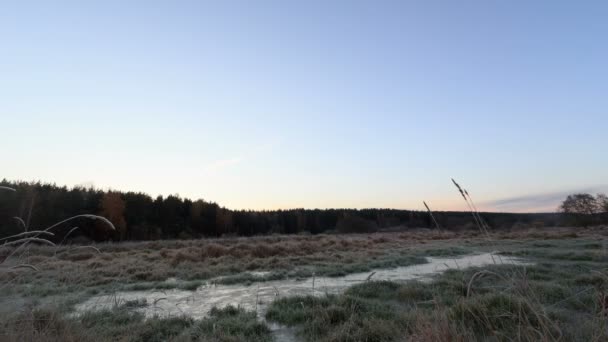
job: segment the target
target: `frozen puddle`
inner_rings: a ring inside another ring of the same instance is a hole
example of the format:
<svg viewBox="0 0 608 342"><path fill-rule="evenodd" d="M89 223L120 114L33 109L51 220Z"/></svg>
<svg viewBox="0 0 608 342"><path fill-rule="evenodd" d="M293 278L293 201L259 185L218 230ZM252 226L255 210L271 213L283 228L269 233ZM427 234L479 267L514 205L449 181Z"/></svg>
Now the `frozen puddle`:
<svg viewBox="0 0 608 342"><path fill-rule="evenodd" d="M91 310L107 309L131 301L145 301L146 305L139 306L133 309L150 317L155 315L164 316L186 315L196 319L204 318L213 307L221 308L230 305L241 307L247 310L255 310L260 318L263 319L267 306L276 298L289 296L337 294L343 291L348 287L361 282L365 282L371 276L371 280L381 280L404 281L416 279L424 281L430 280L432 276L449 269L459 269L497 264L521 265L526 264L517 258L496 255L490 253L451 258L427 258L428 263L390 269L380 269L364 273L357 273L339 277L319 277L302 280L280 280L260 282L249 285L238 284L232 285L210 284L204 285L193 291L180 290L176 289L168 290L155 290L120 292L110 295L103 295L95 296L76 306L76 313ZM286 333L282 327L270 325L277 334Z"/></svg>
<svg viewBox="0 0 608 342"><path fill-rule="evenodd" d="M239 284L231 285L211 284L203 285L194 291L174 289L168 290L154 290L118 292L114 294L93 296L86 301L76 306L76 311L107 309L129 301L144 300L147 305L133 308L147 316L187 315L197 319L204 318L213 307L221 308L229 305L238 306L248 310L256 310L260 316L264 315L266 306L277 297L304 295L312 295L314 287L314 295L336 294L355 284L366 281L371 276L371 280L382 280L403 281L415 279L427 281L434 275L451 268L458 269L483 266L494 264L524 264L520 259L487 253L454 258L427 258L428 263L390 269L379 269L371 272L350 274L342 277L316 277L313 284L313 278L302 280L280 280L260 282L249 285Z"/></svg>

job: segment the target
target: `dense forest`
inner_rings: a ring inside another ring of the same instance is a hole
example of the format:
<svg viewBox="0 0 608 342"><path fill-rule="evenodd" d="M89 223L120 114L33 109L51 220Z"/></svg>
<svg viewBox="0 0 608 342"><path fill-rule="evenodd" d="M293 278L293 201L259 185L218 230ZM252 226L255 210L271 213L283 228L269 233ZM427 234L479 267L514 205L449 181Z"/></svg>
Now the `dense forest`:
<svg viewBox="0 0 608 342"><path fill-rule="evenodd" d="M116 227L115 231L106 229L98 222L85 219L73 221L55 229L55 239L62 239L66 233L78 226L69 238L92 239L98 241L177 239L212 237L231 235L247 236L276 233L285 234L336 232L367 232L379 230L405 230L415 228L432 228L434 224L427 212L421 211L386 209L300 209L262 211L230 210L212 202L182 198L177 195L152 197L144 193L109 191L80 187L69 188L52 184L3 181L0 184L17 190L0 192L0 237L21 232L24 224L30 229L42 229L71 216L82 214L96 214L108 218ZM508 229L514 227L537 227L561 225L561 216L555 213L527 214L499 213L481 213L482 218L494 229ZM470 212L434 212L435 217L441 227L447 229L463 229L476 227Z"/></svg>

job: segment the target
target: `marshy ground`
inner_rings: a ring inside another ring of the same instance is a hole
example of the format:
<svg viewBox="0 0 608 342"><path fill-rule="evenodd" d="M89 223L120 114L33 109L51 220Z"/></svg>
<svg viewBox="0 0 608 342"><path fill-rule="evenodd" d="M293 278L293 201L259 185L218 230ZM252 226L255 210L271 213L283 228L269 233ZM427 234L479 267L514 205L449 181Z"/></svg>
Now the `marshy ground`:
<svg viewBox="0 0 608 342"><path fill-rule="evenodd" d="M36 267L0 270L0 340L73 341L99 340L150 341L269 341L277 336L271 328L277 324L288 327L298 339L308 341L387 341L554 340L573 341L606 340L608 336L608 253L605 247L608 228L590 229L550 229L498 233L415 231L410 232L345 235L283 236L110 244L88 246L32 247L23 262ZM215 308L202 317L176 313L146 316L144 308L163 298L122 300L117 296L114 305L74 313L76 308L92 298L128 292L194 291L204 285L249 287L253 292L269 282L292 281L328 278L424 264L429 256L448 259L492 252L503 258L517 258L529 264L522 265L497 261L484 266L451 269L428 280L387 281L373 277L336 292L282 295L279 290L275 300L264 302L263 318L246 305Z"/></svg>

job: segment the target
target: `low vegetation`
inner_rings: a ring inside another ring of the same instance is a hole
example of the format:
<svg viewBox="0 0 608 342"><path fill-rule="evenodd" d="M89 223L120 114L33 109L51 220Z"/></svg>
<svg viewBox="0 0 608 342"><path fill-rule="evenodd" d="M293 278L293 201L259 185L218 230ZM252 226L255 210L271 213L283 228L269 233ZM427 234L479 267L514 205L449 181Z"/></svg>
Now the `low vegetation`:
<svg viewBox="0 0 608 342"><path fill-rule="evenodd" d="M146 319L142 314L135 312L124 306L118 306L110 310L105 310L88 312L77 318L66 318L65 313L42 309L32 309L3 321L0 325L1 331L0 338L4 341L126 341L159 342L170 340L177 341L204 341L215 342L242 341L263 342L272 340L269 330L266 325L258 321L255 313L229 306L223 309L214 309L207 318L197 321L185 316L177 317L154 317Z"/></svg>
<svg viewBox="0 0 608 342"><path fill-rule="evenodd" d="M355 285L342 294L280 298L269 305L265 320L293 327L301 339L311 341L397 341L404 337L418 341L537 340L599 341L608 338L606 332L608 255L605 249L606 228L597 227L590 229L558 229L515 231L485 234L470 231L457 233L425 230L407 233L383 233L348 235L280 236L202 240L94 244L85 249L71 246L36 246L29 249L26 261L38 269L5 269L1 272L0 339L11 341L33 340L44 341L271 341L272 335L267 324L257 319L255 313L232 307L213 310L207 319L197 320L187 317L145 317L136 309L143 304L136 301L118 304L112 309L73 314L73 305L94 294L126 290L179 288L193 290L206 281L247 284L262 280L323 275L333 276L424 262L423 256L448 257L480 252L496 251L504 255L521 257L533 263L527 266L496 265L479 269L451 270L435 278L431 283L371 281ZM248 272L271 271L260 277Z"/></svg>
<svg viewBox="0 0 608 342"><path fill-rule="evenodd" d="M271 305L266 315L266 319L297 327L301 338L310 341L396 341L408 335L412 340L433 341L483 341L487 340L552 341L602 341L608 339L608 303L606 294L608 282L608 259L602 244L585 239L573 240L555 240L543 243L535 242L517 243L517 249L505 253L528 257L536 263L529 266L495 265L481 269L450 270L437 277L429 284L414 281L403 283L372 281L353 286L340 296L282 298ZM578 252L567 252L563 249L574 250ZM515 245L506 245L507 250Z"/></svg>
<svg viewBox="0 0 608 342"><path fill-rule="evenodd" d="M219 283L247 282L253 279L246 274L251 271L270 271L264 279L309 277L313 274L335 276L381 268L409 265L422 262L427 249L431 249L430 253L436 253L448 239L459 235L428 232L406 234L380 234L347 236L327 235L305 236L274 236L254 238L232 238L208 240L168 241L133 243L102 243L83 248L71 246L32 246L24 260L17 261L35 266L38 271L32 273L25 269L10 269L14 261L8 260L4 271L0 272L0 285L4 293L0 297L17 295L25 297L47 296L85 291L92 293L113 291L122 289L169 288L194 288L210 278ZM0 253L9 254L13 249L0 248ZM422 248L433 241L434 248ZM176 281L167 282L168 278Z"/></svg>

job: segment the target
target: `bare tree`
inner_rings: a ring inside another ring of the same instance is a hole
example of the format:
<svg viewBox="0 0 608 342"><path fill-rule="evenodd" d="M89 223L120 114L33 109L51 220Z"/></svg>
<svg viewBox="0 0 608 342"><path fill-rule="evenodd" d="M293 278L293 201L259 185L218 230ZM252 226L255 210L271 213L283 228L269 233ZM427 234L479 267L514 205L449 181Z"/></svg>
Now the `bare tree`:
<svg viewBox="0 0 608 342"><path fill-rule="evenodd" d="M608 196L602 193L596 195L596 200L599 212L604 213L608 213Z"/></svg>
<svg viewBox="0 0 608 342"><path fill-rule="evenodd" d="M575 219L576 223L586 226L593 222L593 215L600 212L600 207L597 199L590 194L584 193L577 194L573 194L568 196L560 206L560 211L570 216Z"/></svg>

